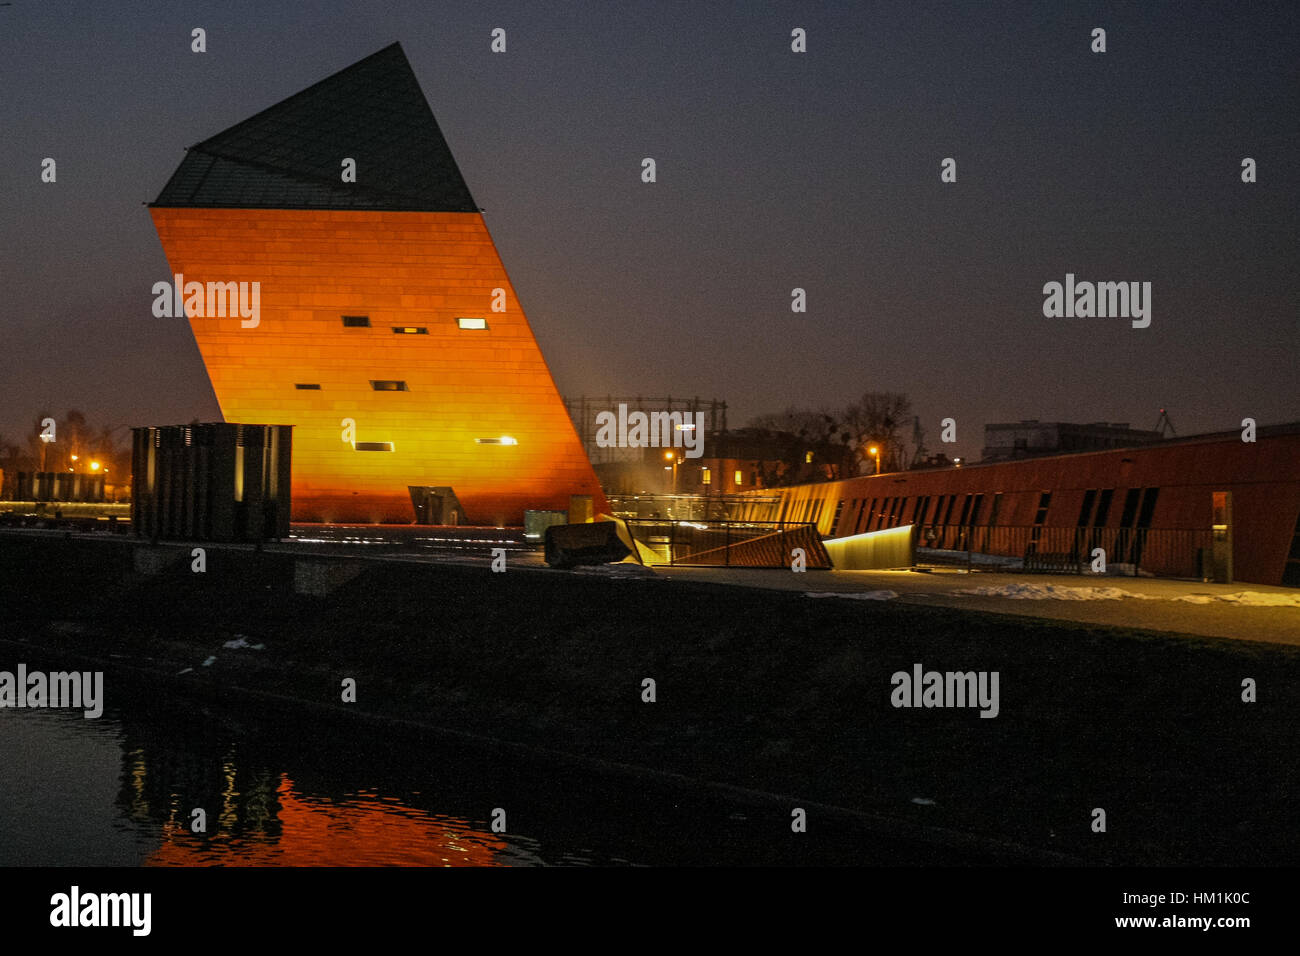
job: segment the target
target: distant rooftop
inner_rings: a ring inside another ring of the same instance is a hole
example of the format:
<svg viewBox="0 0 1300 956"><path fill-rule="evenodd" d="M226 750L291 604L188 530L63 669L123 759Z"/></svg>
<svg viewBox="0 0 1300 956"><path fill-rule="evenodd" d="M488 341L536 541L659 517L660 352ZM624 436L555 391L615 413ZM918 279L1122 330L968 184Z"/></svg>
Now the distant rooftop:
<svg viewBox="0 0 1300 956"><path fill-rule="evenodd" d="M159 207L321 209L457 212L478 212L477 208L400 44L395 43L191 148L152 206ZM356 183L344 183L341 177L345 156L357 161Z"/></svg>
<svg viewBox="0 0 1300 956"><path fill-rule="evenodd" d="M1130 432L1140 434L1160 436L1160 432L1151 430L1133 429L1128 422L1119 423L1109 422L1090 422L1086 423L1051 421L1042 421L1035 419L1025 419L1017 422L989 423L984 426L986 431L995 430L1005 430L1012 431L1021 429L1027 426L1036 426L1041 429L1071 429L1075 430L1094 429L1106 429Z"/></svg>

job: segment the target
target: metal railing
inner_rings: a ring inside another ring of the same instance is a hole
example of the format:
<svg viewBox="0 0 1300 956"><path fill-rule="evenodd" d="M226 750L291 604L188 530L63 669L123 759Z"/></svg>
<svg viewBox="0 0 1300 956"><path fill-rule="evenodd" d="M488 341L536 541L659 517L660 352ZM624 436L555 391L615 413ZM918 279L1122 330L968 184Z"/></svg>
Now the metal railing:
<svg viewBox="0 0 1300 956"><path fill-rule="evenodd" d="M658 557L657 563L668 565L707 565L712 566L789 567L789 559L784 539L777 537L784 532L806 532L810 545L820 550L820 538L813 523L805 522L691 521L625 518L630 534ZM781 544L766 555L761 539L770 539ZM747 553L744 559L733 559L733 554L743 547Z"/></svg>
<svg viewBox="0 0 1300 956"><path fill-rule="evenodd" d="M1084 573L1091 570L1096 549L1103 550L1107 574L1147 574L1171 577L1197 578L1206 575L1211 545L1210 529L1052 527L1039 525L1017 526L923 525L917 531L917 562L919 566L957 566L975 570L997 570L1050 573Z"/></svg>
<svg viewBox="0 0 1300 956"><path fill-rule="evenodd" d="M741 509L752 505L756 500L767 503L780 503L779 495L769 498L738 494L704 495L632 494L608 494L607 498L612 515L628 519L656 519L686 521L738 521L741 517Z"/></svg>

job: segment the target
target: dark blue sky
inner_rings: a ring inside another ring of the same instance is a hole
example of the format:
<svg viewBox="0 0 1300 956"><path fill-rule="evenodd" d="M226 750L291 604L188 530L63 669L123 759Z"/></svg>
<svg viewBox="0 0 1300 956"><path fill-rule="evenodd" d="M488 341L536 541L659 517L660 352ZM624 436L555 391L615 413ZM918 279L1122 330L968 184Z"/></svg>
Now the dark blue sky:
<svg viewBox="0 0 1300 956"><path fill-rule="evenodd" d="M1295 379L1300 340L1297 160L1300 156L1300 4L1290 3L383 3L15 3L0 9L0 434L16 440L38 408L80 407L98 422L144 424L217 418L219 412L186 322L153 318L151 285L170 275L146 209L191 145L399 39L494 237L562 392L718 397L730 402L732 424L790 405L843 404L868 389L909 392L937 450L939 418L957 418L960 454L978 456L984 422L1025 418L1124 421L1149 429L1164 405L1182 433L1300 418ZM1044 318L1042 286L1073 271L1080 279L1152 282L1152 326L1134 330L1126 320ZM790 53L790 30L807 29L809 53ZM790 312L790 288L808 290L808 313ZM58 183L40 183L40 160L57 158ZM655 157L659 182L641 184L640 159ZM207 29L208 53L190 53L190 30ZM1090 53L1090 30L1106 28L1108 53ZM508 53L491 54L489 32L507 29ZM958 183L941 184L938 164L957 159ZM1242 157L1258 161L1258 183L1240 182Z"/></svg>

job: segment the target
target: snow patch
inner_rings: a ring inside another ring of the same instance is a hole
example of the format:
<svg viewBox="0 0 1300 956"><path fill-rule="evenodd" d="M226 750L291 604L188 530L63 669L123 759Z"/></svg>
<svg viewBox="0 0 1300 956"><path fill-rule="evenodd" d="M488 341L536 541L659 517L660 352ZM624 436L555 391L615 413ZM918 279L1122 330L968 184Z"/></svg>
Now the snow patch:
<svg viewBox="0 0 1300 956"><path fill-rule="evenodd" d="M1172 600L1201 605L1216 603L1224 603L1240 606L1267 607L1300 607L1300 593L1271 593L1247 591L1225 594L1195 594L1178 597Z"/></svg>
<svg viewBox="0 0 1300 956"><path fill-rule="evenodd" d="M1150 595L1138 594L1113 587L1071 587L1059 585L1045 585L1025 583L1016 583L998 586L989 586L955 590L951 593L957 595L1005 597L1010 599L1033 600L1066 600L1079 601L1122 600L1127 598L1150 599Z"/></svg>
<svg viewBox="0 0 1300 956"><path fill-rule="evenodd" d="M243 649L245 648L259 651L264 649L265 645L261 643L255 644L249 644L244 635L237 635L236 639L228 641L223 644L223 648L228 649Z"/></svg>
<svg viewBox="0 0 1300 956"><path fill-rule="evenodd" d="M872 590L874 591L852 592L804 592L804 597L815 598L840 598L858 600L890 600L898 597L897 593L891 590Z"/></svg>

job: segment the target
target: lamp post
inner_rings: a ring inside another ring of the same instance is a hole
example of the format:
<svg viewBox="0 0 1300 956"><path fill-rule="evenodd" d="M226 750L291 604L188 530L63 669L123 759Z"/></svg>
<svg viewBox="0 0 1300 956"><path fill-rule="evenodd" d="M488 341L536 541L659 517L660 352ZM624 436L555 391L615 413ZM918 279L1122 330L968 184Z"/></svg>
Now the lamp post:
<svg viewBox="0 0 1300 956"><path fill-rule="evenodd" d="M874 457L875 467L875 474L880 474L880 450L878 446L873 445L869 447L868 452Z"/></svg>
<svg viewBox="0 0 1300 956"><path fill-rule="evenodd" d="M663 454L665 460L672 463L664 468L667 469L671 468L672 472L672 494L677 495L677 477L679 461L675 453L671 451L667 451Z"/></svg>

